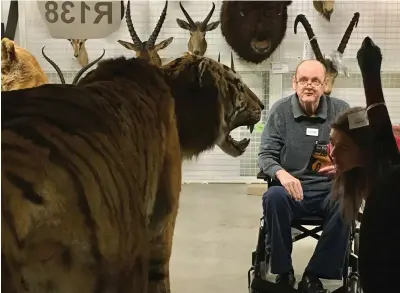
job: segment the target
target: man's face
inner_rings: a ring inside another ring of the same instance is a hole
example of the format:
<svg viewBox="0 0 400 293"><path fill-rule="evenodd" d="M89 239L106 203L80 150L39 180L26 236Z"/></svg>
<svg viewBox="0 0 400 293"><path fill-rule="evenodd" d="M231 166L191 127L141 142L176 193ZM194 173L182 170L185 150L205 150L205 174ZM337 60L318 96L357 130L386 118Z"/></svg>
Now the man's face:
<svg viewBox="0 0 400 293"><path fill-rule="evenodd" d="M326 84L325 77L325 72L324 68L322 64L315 60L309 60L301 64L297 69L297 73L293 79L293 88L296 92L299 98L302 105L313 104L318 105L320 98L323 94L325 89Z"/></svg>

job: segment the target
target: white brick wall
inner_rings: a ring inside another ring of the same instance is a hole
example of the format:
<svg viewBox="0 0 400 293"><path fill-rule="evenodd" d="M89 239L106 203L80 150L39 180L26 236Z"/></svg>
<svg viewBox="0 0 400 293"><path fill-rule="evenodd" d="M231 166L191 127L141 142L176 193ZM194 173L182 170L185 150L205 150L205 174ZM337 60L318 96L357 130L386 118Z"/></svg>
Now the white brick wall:
<svg viewBox="0 0 400 293"><path fill-rule="evenodd" d="M384 57L382 69L386 72L392 72L398 76L400 69L399 51L400 43L400 1L360 1L336 0L335 9L329 24L314 9L311 0L295 0L288 10L289 14L288 27L285 38L281 46L273 55L271 59L257 66L235 60L237 71L270 71L270 62L285 62L292 71L303 55L303 45L307 38L303 27L299 24L297 36L293 31L293 25L296 15L300 13L305 14L313 28L323 53L330 54L338 45L344 32L356 11L361 12L358 27L354 29L344 55L345 62L351 73L360 72L355 58L363 38L368 35L381 47ZM80 68L73 56L72 49L68 41L51 38L39 14L36 1L20 1L21 13L19 26L21 39L20 43L26 47L36 56L43 67L49 72L55 72L41 55L41 47L45 45L47 54L58 63L63 72L76 71ZM237 180L240 176L240 158L230 158L217 147L212 151L201 156L198 161L184 162L184 180L200 180L204 181L223 180ZM177 1L169 1L167 16L157 42L173 36L174 40L168 47L160 52L162 58L174 58L186 51L189 32L178 27L176 17L185 19ZM137 1L131 1L131 15L136 30L141 40L148 38L156 23L165 3L164 1ZM115 57L120 55L131 56L135 54L117 43L118 38L130 42L130 36L124 19L119 30L105 39L89 40L86 43L89 59L95 58L101 54L103 48L107 51L104 58ZM231 51L221 34L220 27L215 30L207 33L208 49L206 55L216 59L220 51L222 63L229 65ZM202 20L212 7L211 0L203 1L183 1L184 6L194 20ZM357 88L335 88L333 95L347 100L353 105L359 105L364 103L363 89L358 86ZM385 90L390 107L391 119L400 124L400 105L396 95L400 91L393 89ZM274 101L280 98L283 93L288 94L287 89L282 89L282 76L270 75L274 77L274 82L269 85L270 99ZM221 1L214 1L216 8L210 21L219 20ZM260 92L261 80L253 80L254 92ZM6 1L2 2L2 17L5 12L4 6ZM251 156L256 156L257 150L253 148ZM236 130L235 136L239 137L240 131ZM252 137L256 138L260 135L253 133Z"/></svg>

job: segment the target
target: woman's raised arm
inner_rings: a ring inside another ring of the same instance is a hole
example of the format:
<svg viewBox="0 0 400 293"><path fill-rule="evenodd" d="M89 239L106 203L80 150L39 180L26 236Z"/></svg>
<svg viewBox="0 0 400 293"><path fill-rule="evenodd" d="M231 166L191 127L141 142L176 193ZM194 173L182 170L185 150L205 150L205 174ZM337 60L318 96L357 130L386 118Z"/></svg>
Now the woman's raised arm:
<svg viewBox="0 0 400 293"><path fill-rule="evenodd" d="M382 88L381 77L381 70L382 56L380 48L367 36L363 41L362 45L357 54L358 63L362 74L366 99L367 113L370 127L374 133L376 145L379 149L380 155L393 162L399 162L399 151L396 143L390 118L385 102Z"/></svg>

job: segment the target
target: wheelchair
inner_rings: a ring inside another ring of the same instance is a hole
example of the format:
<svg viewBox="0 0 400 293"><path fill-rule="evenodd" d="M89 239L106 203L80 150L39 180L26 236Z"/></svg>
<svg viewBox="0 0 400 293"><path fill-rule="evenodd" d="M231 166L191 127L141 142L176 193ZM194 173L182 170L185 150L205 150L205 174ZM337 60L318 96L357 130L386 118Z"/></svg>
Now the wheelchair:
<svg viewBox="0 0 400 293"><path fill-rule="evenodd" d="M261 216L256 248L252 253L252 264L248 272L248 287L249 293L296 293L296 289L282 289L273 282L267 280L269 269L269 256L266 244L266 231L264 219ZM359 281L358 266L359 228L356 222L361 222L362 213L359 213L357 221L354 221L351 226L345 266L343 272L343 285L336 289L330 293L362 293ZM318 233L323 230L323 218L316 216L300 218L292 220L291 227L300 231L301 233L292 237L292 241L295 242L308 237L312 237L318 240L320 236ZM261 170L257 175L257 179L262 179L268 183L268 187L276 185L280 185L278 181L272 179ZM310 229L303 226L310 226L314 228Z"/></svg>

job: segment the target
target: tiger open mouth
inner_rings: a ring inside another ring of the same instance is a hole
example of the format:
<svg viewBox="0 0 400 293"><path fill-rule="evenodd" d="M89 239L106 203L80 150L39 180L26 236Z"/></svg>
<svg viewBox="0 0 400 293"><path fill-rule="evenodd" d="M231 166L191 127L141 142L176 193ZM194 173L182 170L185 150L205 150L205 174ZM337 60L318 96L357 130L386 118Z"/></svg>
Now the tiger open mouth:
<svg viewBox="0 0 400 293"><path fill-rule="evenodd" d="M235 140L229 133L226 137L225 142L233 149L229 152L231 155L238 156L244 153L250 142L250 138L245 138L239 141ZM252 124L250 125L241 125L243 126L247 126L247 129L249 129L251 135L252 134L255 126L256 125ZM239 126L231 130L232 131L237 128L242 126ZM227 150L223 148L223 150L227 152Z"/></svg>

